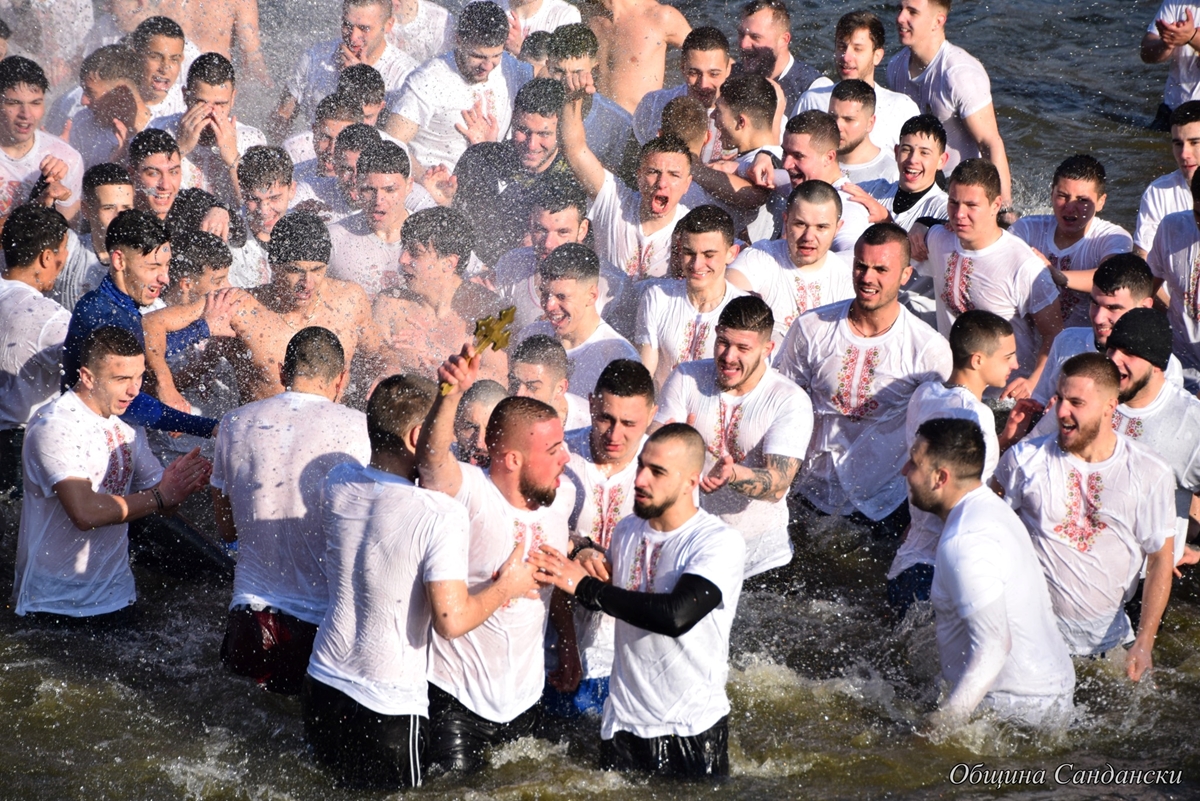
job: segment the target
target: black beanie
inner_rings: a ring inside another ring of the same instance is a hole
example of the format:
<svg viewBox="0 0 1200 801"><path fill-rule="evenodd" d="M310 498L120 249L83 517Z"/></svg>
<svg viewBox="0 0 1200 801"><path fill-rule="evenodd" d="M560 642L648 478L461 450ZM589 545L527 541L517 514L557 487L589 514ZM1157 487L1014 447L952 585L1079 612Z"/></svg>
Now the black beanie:
<svg viewBox="0 0 1200 801"><path fill-rule="evenodd" d="M328 263L331 255L331 241L326 225L317 215L307 212L294 212L286 215L279 220L272 230L268 249L269 263L278 264L298 261Z"/></svg>
<svg viewBox="0 0 1200 801"><path fill-rule="evenodd" d="M1160 369L1166 369L1171 355L1172 335L1170 324L1165 314L1149 308L1139 307L1126 312L1116 323L1106 342L1107 349L1118 349L1130 355L1144 359Z"/></svg>

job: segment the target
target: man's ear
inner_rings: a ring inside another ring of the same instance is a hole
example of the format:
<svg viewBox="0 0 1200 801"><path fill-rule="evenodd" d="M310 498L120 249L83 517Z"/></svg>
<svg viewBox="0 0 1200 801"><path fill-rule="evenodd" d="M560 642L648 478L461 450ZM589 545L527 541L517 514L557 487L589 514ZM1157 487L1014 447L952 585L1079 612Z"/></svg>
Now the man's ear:
<svg viewBox="0 0 1200 801"><path fill-rule="evenodd" d="M416 455L418 441L422 427L422 423L417 423L408 432L404 439L404 444L406 448L412 455Z"/></svg>
<svg viewBox="0 0 1200 801"><path fill-rule="evenodd" d="M122 273L126 266L125 261L125 255L119 247L109 251L111 269Z"/></svg>

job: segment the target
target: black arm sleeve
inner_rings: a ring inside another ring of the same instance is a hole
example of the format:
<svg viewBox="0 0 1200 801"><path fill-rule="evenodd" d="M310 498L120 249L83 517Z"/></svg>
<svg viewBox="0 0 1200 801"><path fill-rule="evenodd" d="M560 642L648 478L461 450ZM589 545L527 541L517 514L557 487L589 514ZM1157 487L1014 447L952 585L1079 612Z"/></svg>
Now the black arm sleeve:
<svg viewBox="0 0 1200 801"><path fill-rule="evenodd" d="M650 593L636 592L612 586L590 576L581 579L575 597L584 607L594 611L601 611L623 621L651 632L677 638L686 633L722 602L721 590L709 580L694 574L683 574L671 593Z"/></svg>

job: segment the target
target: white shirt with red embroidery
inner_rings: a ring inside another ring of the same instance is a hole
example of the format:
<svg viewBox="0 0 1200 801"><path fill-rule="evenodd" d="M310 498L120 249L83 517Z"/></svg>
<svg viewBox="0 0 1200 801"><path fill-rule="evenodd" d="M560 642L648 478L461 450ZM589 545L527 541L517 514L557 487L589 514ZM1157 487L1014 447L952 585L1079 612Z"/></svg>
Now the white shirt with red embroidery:
<svg viewBox="0 0 1200 801"><path fill-rule="evenodd" d="M1161 549L1167 537L1174 536L1174 476L1162 459L1119 435L1112 455L1102 462L1087 463L1061 450L1056 434L1019 442L1002 457L994 476L1009 503L1028 529L1046 577L1059 627L1073 656L1098 654L1134 639L1123 604L1133 596L1143 559Z"/></svg>
<svg viewBox="0 0 1200 801"><path fill-rule="evenodd" d="M681 364L669 377L661 393L656 422L683 421L695 414L694 426L706 441L705 473L728 454L737 463L753 469L766 468L766 455L775 455L804 461L813 429L813 407L806 394L769 366L757 385L745 395L736 396L720 391L716 384L716 367L712 358ZM701 493L700 506L740 532L746 541L745 577L749 577L790 562L793 552L787 529L788 515L786 496L777 501L750 498L725 485L713 493Z"/></svg>
<svg viewBox="0 0 1200 801"><path fill-rule="evenodd" d="M665 277L668 273L671 239L676 224L690 209L679 203L671 222L651 235L643 232L639 213L641 196L614 178L613 174L606 171L604 182L590 208L589 215L595 235L595 250L602 263L608 261L636 281L649 277Z"/></svg>
<svg viewBox="0 0 1200 801"><path fill-rule="evenodd" d="M507 723L536 704L545 685L543 640L548 616L550 587L546 587L538 599L523 598L509 601L477 628L450 641L434 632L431 639L429 680L479 716L496 723ZM564 553L569 549L568 520L575 501L575 486L568 480L561 480L553 505L532 510L511 506L483 469L461 463L462 483L455 500L466 506L470 520L470 541L468 557L468 586L472 594L491 582L518 542L526 555L545 543Z"/></svg>
<svg viewBox="0 0 1200 801"><path fill-rule="evenodd" d="M571 392L585 398L592 393L600 375L610 362L620 359L640 360L636 349L610 325L602 320L590 336L582 343L566 351L571 370L569 385ZM531 325L518 334L518 342L537 334L554 337L554 329L548 321L542 320Z"/></svg>
<svg viewBox="0 0 1200 801"><path fill-rule="evenodd" d="M715 329L721 313L730 301L747 293L726 281L724 297L716 307L706 312L698 312L688 298L685 279L657 281L647 287L639 302L634 340L638 346L650 345L658 352L658 362L654 378L660 388L671 372L678 364L712 357L715 340Z"/></svg>
<svg viewBox="0 0 1200 801"><path fill-rule="evenodd" d="M564 476L576 487L575 505L570 518L570 530L574 540L589 538L606 551L610 547L613 533L618 522L633 513L633 484L637 471L636 457L623 469L609 476L598 468L591 453L590 439L591 428L571 432L566 438L572 457ZM576 605L574 613L577 645L582 665L584 679L595 679L609 676L612 668L614 628L615 621L611 616ZM646 440L644 436L638 451Z"/></svg>
<svg viewBox="0 0 1200 801"><path fill-rule="evenodd" d="M775 326L772 338L777 344L781 343L793 321L802 313L825 305L854 298L851 260L830 250L820 265L798 268L791 261L787 242L783 239L757 244L743 251L729 267L744 275L754 291L770 306L775 320Z"/></svg>
<svg viewBox="0 0 1200 801"><path fill-rule="evenodd" d="M1026 243L1004 230L997 241L980 250L969 250L962 247L956 235L944 226L934 226L927 233L928 258L925 263L933 273L938 329L947 338L957 315L971 309L991 311L1009 321L1014 329L1019 367L1010 378L1028 377L1035 367L1040 338L1030 319L1030 315L1039 312L1058 299L1059 293L1050 272Z"/></svg>
<svg viewBox="0 0 1200 801"><path fill-rule="evenodd" d="M143 428L129 426L117 417L102 417L87 407L74 391L68 391L39 410L26 430L22 459L24 481L13 594L16 614L43 612L72 616L92 616L116 611L130 605L137 599L128 557L128 523L103 526L84 532L77 529L52 487L73 477L87 480L94 492L121 496L156 486L162 478L162 467L149 448Z"/></svg>
<svg viewBox="0 0 1200 801"><path fill-rule="evenodd" d="M1200 234L1193 212L1189 210L1167 215L1161 222L1153 244L1147 256L1147 262L1155 277L1164 280L1163 286L1171 298L1168 310L1173 336L1173 352L1187 368L1200 369Z"/></svg>
<svg viewBox="0 0 1200 801"><path fill-rule="evenodd" d="M1047 257L1051 265L1062 271L1075 270L1094 270L1103 260L1112 255L1131 252L1133 244L1132 236L1122 227L1098 218L1092 219L1082 239L1064 249L1055 246L1054 237L1057 226L1057 218L1051 214L1021 217L1011 228L1010 232ZM1065 289L1060 296L1064 327L1083 326L1090 325L1089 308L1090 294Z"/></svg>
<svg viewBox="0 0 1200 801"><path fill-rule="evenodd" d="M907 500L907 488L901 470L908 457L905 439L906 409L916 388L927 381L946 381L953 364L948 342L904 307L891 328L876 337L864 338L855 333L846 318L853 301L845 301L811 310L797 318L780 348L775 367L809 393L815 416L815 428L808 455L795 484L800 494L823 513L848 515L857 510L872 520L882 520Z"/></svg>

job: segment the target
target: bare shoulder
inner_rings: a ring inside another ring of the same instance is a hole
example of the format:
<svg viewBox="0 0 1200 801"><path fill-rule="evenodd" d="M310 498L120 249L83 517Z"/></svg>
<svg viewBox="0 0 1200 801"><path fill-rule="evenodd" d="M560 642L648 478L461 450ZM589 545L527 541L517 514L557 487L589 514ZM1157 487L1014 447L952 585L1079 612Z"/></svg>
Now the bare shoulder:
<svg viewBox="0 0 1200 801"><path fill-rule="evenodd" d="M365 290L358 284L354 282L331 278L327 277L325 281L325 297L330 305L340 309L364 308L370 310L371 302Z"/></svg>
<svg viewBox="0 0 1200 801"><path fill-rule="evenodd" d="M403 323L412 307L412 301L391 292L383 292L376 296L372 303L372 314L377 322Z"/></svg>

